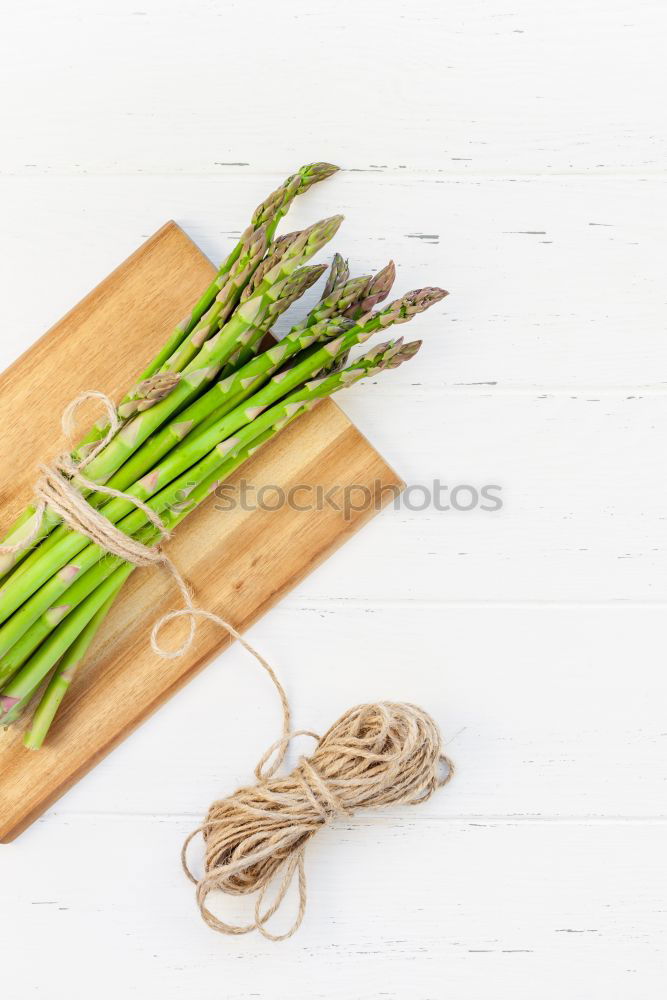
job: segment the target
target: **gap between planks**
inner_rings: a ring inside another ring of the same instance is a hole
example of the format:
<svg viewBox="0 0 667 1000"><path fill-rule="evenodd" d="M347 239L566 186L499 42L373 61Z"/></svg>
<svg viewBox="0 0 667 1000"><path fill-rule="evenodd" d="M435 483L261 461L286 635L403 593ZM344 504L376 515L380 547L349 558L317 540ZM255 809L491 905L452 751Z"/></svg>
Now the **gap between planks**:
<svg viewBox="0 0 667 1000"><path fill-rule="evenodd" d="M658 398L667 396L667 382L648 385L635 384L582 386L578 385L557 385L530 383L510 385L489 381L473 383L443 383L439 385L417 382L402 385L388 386L372 381L374 398L408 398L414 401L416 396L438 399L449 396L456 396L518 398L564 398L570 400L596 401L600 398L611 399L636 399L646 397L654 397ZM351 393L349 398L355 398L355 394Z"/></svg>
<svg viewBox="0 0 667 1000"><path fill-rule="evenodd" d="M538 609L542 608L565 609L615 609L650 608L663 609L667 608L667 599L653 598L618 598L603 600L524 599L516 600L471 599L463 600L424 598L409 599L405 598L396 599L373 597L366 598L326 597L302 599L288 596L281 600L280 608L310 612L316 612L327 609L344 609L351 608L371 612L375 609L400 608L435 610L446 608Z"/></svg>
<svg viewBox="0 0 667 1000"><path fill-rule="evenodd" d="M667 815L660 814L643 816L616 814L572 814L568 815L548 814L541 815L505 814L432 814L412 817L407 811L401 813L377 812L372 815L353 817L349 820L342 818L334 821L339 828L352 828L362 826L414 826L422 823L453 824L488 826L540 825L552 824L575 825L667 825ZM113 819L142 821L149 820L168 823L191 822L195 824L202 822L202 813L178 812L161 813L157 812L81 810L70 812L64 810L52 812L40 818L35 825L56 821L92 821Z"/></svg>
<svg viewBox="0 0 667 1000"><path fill-rule="evenodd" d="M444 168L432 170L405 168L341 167L340 175L353 174L356 179L373 183L379 175L394 181L408 180L420 183L439 183L482 180L496 180L502 183L548 179L574 179L644 181L667 180L667 172L661 167L650 169L629 167L625 170L600 167L591 168L527 170L488 168L476 168L448 170ZM159 178L176 179L189 178L196 180L215 178L231 179L238 177L266 180L276 179L276 185L288 174L290 168L286 166L282 171L270 170L259 170L250 166L246 169L190 170L154 171L135 168L123 171L82 169L78 170L57 170L29 165L24 168L0 172L0 179L57 179L70 178L85 179L108 178L112 179L125 178L150 180Z"/></svg>

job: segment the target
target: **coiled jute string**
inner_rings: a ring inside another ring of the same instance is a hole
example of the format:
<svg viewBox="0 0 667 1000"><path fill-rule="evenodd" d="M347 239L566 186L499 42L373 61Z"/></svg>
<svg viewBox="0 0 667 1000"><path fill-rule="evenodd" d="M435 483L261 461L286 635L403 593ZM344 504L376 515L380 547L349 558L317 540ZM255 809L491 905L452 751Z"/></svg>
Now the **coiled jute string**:
<svg viewBox="0 0 667 1000"><path fill-rule="evenodd" d="M269 749L256 768L257 785L240 788L231 797L212 803L203 825L187 837L181 856L185 872L195 885L197 902L204 921L218 932L236 935L258 930L267 939L278 942L294 935L303 920L307 899L304 855L309 840L335 817L349 816L361 808L376 809L394 804L411 805L425 802L435 790L450 781L454 766L442 751L438 726L426 712L411 704L384 702L357 706L344 714L321 739L314 732L300 731L286 735ZM207 905L208 895L216 889L231 895L257 894L253 922L243 925L228 924L213 914ZM298 882L298 910L292 926L283 934L274 934L265 926L283 902L295 874ZM289 776L275 777L290 741L301 734L317 739L317 747L310 757L303 756ZM201 832L205 842L204 874L198 879L190 870L186 854L191 840ZM264 908L265 893L275 883L274 900ZM267 763L277 754L273 764Z"/></svg>
<svg viewBox="0 0 667 1000"><path fill-rule="evenodd" d="M182 849L182 864L187 875L196 886L196 898L203 920L216 931L236 935L256 930L269 940L280 941L293 936L303 920L307 901L304 853L309 840L335 817L352 815L357 809L422 803L453 776L453 763L443 754L438 726L426 712L411 704L387 702L357 706L343 715L322 738L307 730L290 732L290 710L285 692L269 662L226 620L195 605L190 589L180 572L159 545L149 548L123 533L85 500L79 488L126 500L143 511L165 540L170 536L160 516L146 504L131 495L88 480L82 473L122 426L112 400L101 392L87 391L72 401L62 415L63 431L71 442L75 416L80 405L93 398L101 401L107 413L108 431L98 445L77 463L68 452L41 466L35 489L35 513L33 529L17 544L0 544L0 552L17 553L30 547L38 538L47 507L68 526L124 560L138 566L161 566L169 573L182 596L184 607L162 616L151 629L151 647L160 657L173 658L183 655L192 645L198 620L206 620L228 631L256 660L273 681L282 706L283 734L261 759L255 771L257 783L211 805L203 825L188 836ZM226 924L208 908L208 896L216 890L233 895L257 894L253 922L242 925ZM298 913L289 931L274 935L265 925L280 907L296 874L298 885ZM306 735L318 741L312 756L302 756L294 770L286 776L276 776L293 738ZM189 621L189 634L178 649L166 650L158 643L160 631L168 622L183 617ZM205 843L204 873L199 879L192 873L186 857L190 842L201 833ZM275 883L274 900L264 908L266 892Z"/></svg>

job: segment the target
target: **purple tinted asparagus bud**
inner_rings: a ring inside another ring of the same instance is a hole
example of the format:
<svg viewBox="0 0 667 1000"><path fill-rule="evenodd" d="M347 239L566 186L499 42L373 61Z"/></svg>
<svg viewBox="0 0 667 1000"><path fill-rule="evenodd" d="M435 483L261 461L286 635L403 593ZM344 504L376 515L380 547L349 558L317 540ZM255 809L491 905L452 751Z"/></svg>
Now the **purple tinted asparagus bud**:
<svg viewBox="0 0 667 1000"><path fill-rule="evenodd" d="M333 374L342 371L348 363L350 355L350 351L347 351L338 358L333 361L332 364L323 368L320 374L325 375Z"/></svg>
<svg viewBox="0 0 667 1000"><path fill-rule="evenodd" d="M311 312L308 317L305 325L312 325L329 317L340 315L348 315L347 311L357 302L363 298L370 280L370 276L362 276L350 280L336 288L328 296L324 296Z"/></svg>
<svg viewBox="0 0 667 1000"><path fill-rule="evenodd" d="M393 369L410 360L417 354L423 343L420 339L405 344L401 337L399 340L378 345L362 356L361 360L378 362L376 370Z"/></svg>
<svg viewBox="0 0 667 1000"><path fill-rule="evenodd" d="M166 372L157 374L141 382L129 393L124 402L119 405L118 414L121 419L127 419L136 413L141 412L151 407L161 400L167 397L179 383L181 377L179 373Z"/></svg>
<svg viewBox="0 0 667 1000"><path fill-rule="evenodd" d="M349 262L345 259L339 253L335 253L332 262L329 275L323 293L323 300L331 295L334 290L343 285L349 280Z"/></svg>
<svg viewBox="0 0 667 1000"><path fill-rule="evenodd" d="M360 318L371 312L375 306L386 299L395 281L396 271L394 262L391 261L371 279L363 299L356 303L347 311L346 315Z"/></svg>
<svg viewBox="0 0 667 1000"><path fill-rule="evenodd" d="M435 287L428 287L409 292L401 298L396 300L388 307L379 314L379 321L381 326L388 326L394 323L401 323L410 321L414 316L425 311L448 295L448 291Z"/></svg>
<svg viewBox="0 0 667 1000"><path fill-rule="evenodd" d="M277 255L277 259L279 260L300 235L302 231L300 230L296 230L276 238L271 246L271 251Z"/></svg>

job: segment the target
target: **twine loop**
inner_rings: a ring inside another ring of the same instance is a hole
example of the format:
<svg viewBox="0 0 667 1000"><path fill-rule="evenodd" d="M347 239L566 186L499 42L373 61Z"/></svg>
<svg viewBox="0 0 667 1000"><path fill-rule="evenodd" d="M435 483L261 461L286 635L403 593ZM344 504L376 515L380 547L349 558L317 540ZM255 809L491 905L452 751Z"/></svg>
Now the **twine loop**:
<svg viewBox="0 0 667 1000"><path fill-rule="evenodd" d="M142 545L119 530L102 514L93 508L80 492L80 488L129 501L144 513L149 520L160 532L163 540L170 537L162 519L146 504L137 498L107 486L90 481L82 475L83 471L110 442L122 425L112 400L102 392L88 390L71 401L65 409L61 418L62 429L71 446L76 414L81 405L91 399L101 400L106 413L108 428L103 438L79 461L73 460L69 452L63 452L50 463L39 465L40 475L35 486L36 503L31 531L15 543L0 543L0 553L17 554L30 548L39 538L44 517L48 508L70 527L111 552L137 565L148 565L160 561L157 549L152 549Z"/></svg>
<svg viewBox="0 0 667 1000"><path fill-rule="evenodd" d="M83 476L83 471L111 441L123 423L112 400L102 392L89 389L73 399L64 410L61 420L62 429L71 448L77 411L82 404L92 399L100 401L104 407L108 428L106 434L81 460L75 461L69 452L62 453L50 463L39 465L40 475L36 483L34 522L29 533L16 543L0 543L0 553L15 554L27 550L38 540L47 508L71 528L105 550L136 566L161 566L170 575L182 598L184 607L164 614L153 626L150 639L153 652L164 659L178 659L190 649L194 641L198 620L207 620L228 632L250 653L268 674L278 693L283 713L283 734L289 733L290 713L285 692L270 664L231 624L221 617L196 606L190 588L178 568L159 546L145 546L119 529L99 511L90 505L79 490L87 490L127 501L142 511L160 533L162 541L168 540L170 535L162 519L149 505L128 493L92 481ZM171 621L183 617L188 619L189 631L182 644L176 649L167 649L158 642L161 631Z"/></svg>
<svg viewBox="0 0 667 1000"><path fill-rule="evenodd" d="M314 834L338 815L350 816L360 808L375 809L395 804L409 805L424 802L453 776L453 765L442 751L438 726L426 712L411 704L384 702L357 706L344 714L320 740L313 732L301 731L284 736L269 749L256 768L257 785L242 787L231 796L212 804L202 826L187 836L181 858L186 874L195 885L197 902L204 921L218 932L235 935L257 930L267 939L277 941L292 937L303 920L307 899L304 857L307 844ZM253 923L236 925L225 922L209 910L207 899L213 890L237 896L258 892ZM308 735L319 741L311 757L302 756L290 775L276 777L277 763L267 769L267 763L276 750L281 760L290 741L297 735ZM273 934L265 925L280 907L296 874L298 881L298 910L292 926L283 934ZM189 868L187 853L190 843L201 832L205 846L204 873L198 879ZM274 901L266 909L263 904L270 886L276 886Z"/></svg>

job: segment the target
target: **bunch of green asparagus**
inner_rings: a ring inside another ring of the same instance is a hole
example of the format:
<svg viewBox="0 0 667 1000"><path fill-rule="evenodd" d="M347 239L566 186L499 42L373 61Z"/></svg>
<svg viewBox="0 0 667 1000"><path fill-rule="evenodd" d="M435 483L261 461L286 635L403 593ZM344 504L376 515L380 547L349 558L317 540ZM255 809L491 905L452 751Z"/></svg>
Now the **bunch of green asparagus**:
<svg viewBox="0 0 667 1000"><path fill-rule="evenodd" d="M284 337L265 348L266 338L277 318L323 275L327 267L308 262L337 232L343 217L334 215L301 231L276 237L277 227L294 198L338 169L328 163L307 164L287 180L257 208L245 232L191 312L175 328L160 351L116 408L120 426L100 450L110 428L101 420L71 453L75 463L88 462L72 480L88 502L122 532L149 547L161 541L161 529L132 500L91 489L91 484L112 488L145 503L170 532L256 450L321 400L358 381L397 366L413 357L421 343L391 340L350 361L350 351L377 331L408 321L445 297L439 288L418 289L384 306L396 275L392 262L375 275L350 278L347 262L335 253L320 300ZM123 585L135 567L66 525L48 506L44 514L29 506L6 534L0 561L0 724L9 726L36 704L24 741L27 748L39 749L89 647ZM6 551L30 538L26 550Z"/></svg>

